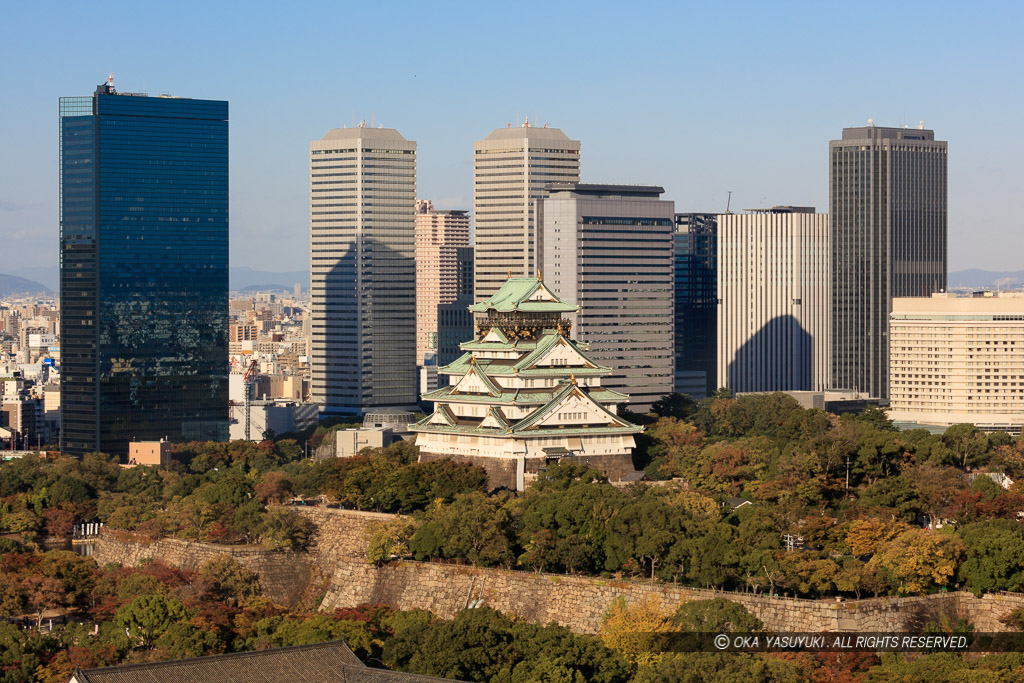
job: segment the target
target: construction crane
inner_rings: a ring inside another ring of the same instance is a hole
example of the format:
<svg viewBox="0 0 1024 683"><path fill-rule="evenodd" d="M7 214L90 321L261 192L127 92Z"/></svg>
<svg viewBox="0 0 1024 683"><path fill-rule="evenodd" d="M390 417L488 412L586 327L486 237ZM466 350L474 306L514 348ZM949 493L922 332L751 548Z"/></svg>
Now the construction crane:
<svg viewBox="0 0 1024 683"><path fill-rule="evenodd" d="M725 213L730 214L731 213L730 209L731 205L731 196L733 192L734 191L728 191L727 205Z"/></svg>
<svg viewBox="0 0 1024 683"><path fill-rule="evenodd" d="M245 425L244 432L246 441L250 441L251 407L254 387L259 375L258 361L254 358L243 375L244 395L244 413Z"/></svg>

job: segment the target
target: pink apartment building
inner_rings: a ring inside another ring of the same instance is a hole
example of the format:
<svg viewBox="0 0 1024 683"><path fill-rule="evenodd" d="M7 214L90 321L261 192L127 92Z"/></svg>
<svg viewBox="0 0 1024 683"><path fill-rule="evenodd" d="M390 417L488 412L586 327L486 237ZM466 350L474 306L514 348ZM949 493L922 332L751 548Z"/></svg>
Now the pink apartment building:
<svg viewBox="0 0 1024 683"><path fill-rule="evenodd" d="M421 365L425 352L436 350L436 337L438 329L438 305L453 303L457 296L457 248L470 246L470 219L466 210L435 210L430 200L417 200L415 232L416 250L416 300L417 304L416 351L417 363Z"/></svg>

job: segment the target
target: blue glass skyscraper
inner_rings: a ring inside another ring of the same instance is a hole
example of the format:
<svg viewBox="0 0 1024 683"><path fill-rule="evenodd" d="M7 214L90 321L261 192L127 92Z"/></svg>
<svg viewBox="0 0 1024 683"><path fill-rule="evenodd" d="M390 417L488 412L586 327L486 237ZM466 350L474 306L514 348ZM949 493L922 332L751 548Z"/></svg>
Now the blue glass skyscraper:
<svg viewBox="0 0 1024 683"><path fill-rule="evenodd" d="M228 102L118 93L108 84L99 86L92 97L60 98L61 406L61 451L72 456L97 451L125 455L131 440L227 439L228 428Z"/></svg>

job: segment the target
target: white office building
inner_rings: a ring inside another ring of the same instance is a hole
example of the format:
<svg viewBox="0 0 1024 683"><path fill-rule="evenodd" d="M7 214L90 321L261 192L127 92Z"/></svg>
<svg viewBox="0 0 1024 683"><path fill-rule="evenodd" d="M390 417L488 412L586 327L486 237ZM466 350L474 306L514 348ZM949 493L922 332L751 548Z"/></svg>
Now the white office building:
<svg viewBox="0 0 1024 683"><path fill-rule="evenodd" d="M781 207L718 216L717 252L718 256L717 290L719 301L717 320L717 385L738 392L789 391L823 391L830 382L831 286L828 214L815 214L813 207Z"/></svg>

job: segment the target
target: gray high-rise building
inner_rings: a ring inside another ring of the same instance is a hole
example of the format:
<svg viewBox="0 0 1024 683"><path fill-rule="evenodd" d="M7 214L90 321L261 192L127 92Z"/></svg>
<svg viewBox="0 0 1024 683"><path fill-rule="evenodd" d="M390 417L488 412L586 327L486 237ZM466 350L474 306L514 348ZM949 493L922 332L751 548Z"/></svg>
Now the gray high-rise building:
<svg viewBox="0 0 1024 683"><path fill-rule="evenodd" d="M474 142L474 195L475 301L486 301L511 277L531 277L535 275L535 202L546 195L545 187L550 182L578 182L580 178L580 141L569 139L560 129L530 126L528 122L523 126L496 129L483 140Z"/></svg>
<svg viewBox="0 0 1024 683"><path fill-rule="evenodd" d="M392 129L357 127L330 130L322 139L310 142L310 188L312 347L312 395L324 414L353 415L384 408L407 409L417 406L415 230L416 144Z"/></svg>
<svg viewBox="0 0 1024 683"><path fill-rule="evenodd" d="M613 369L613 373L600 383L630 396L630 410L646 413L654 402L674 391L674 339L673 258L674 202L660 199L663 187L572 183L548 185L548 197L538 202L537 263L545 284L561 299L578 302L578 313L566 315L574 325L576 339L589 344L589 357Z"/></svg>
<svg viewBox="0 0 1024 683"><path fill-rule="evenodd" d="M885 399L889 391L889 318L893 297L926 296L945 289L947 282L947 142L935 140L934 131L924 129L869 127L843 129L842 139L829 143L832 271L832 388L854 390Z"/></svg>

